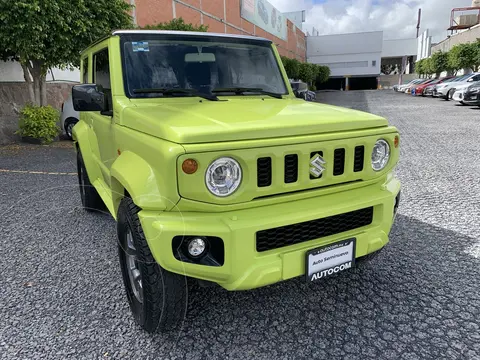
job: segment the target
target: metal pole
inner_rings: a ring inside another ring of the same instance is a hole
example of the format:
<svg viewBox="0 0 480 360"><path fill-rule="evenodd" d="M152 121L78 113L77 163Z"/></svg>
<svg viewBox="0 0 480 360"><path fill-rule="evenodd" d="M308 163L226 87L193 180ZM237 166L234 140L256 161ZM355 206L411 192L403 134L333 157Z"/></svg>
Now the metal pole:
<svg viewBox="0 0 480 360"><path fill-rule="evenodd" d="M419 8L418 15L417 28L417 32L416 36L417 38L419 37L419 33L421 21L421 8Z"/></svg>

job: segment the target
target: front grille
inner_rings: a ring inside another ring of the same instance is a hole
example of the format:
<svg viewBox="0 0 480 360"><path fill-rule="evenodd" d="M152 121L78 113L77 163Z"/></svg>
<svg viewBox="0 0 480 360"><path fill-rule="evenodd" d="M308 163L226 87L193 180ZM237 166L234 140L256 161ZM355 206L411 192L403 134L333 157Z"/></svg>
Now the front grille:
<svg viewBox="0 0 480 360"><path fill-rule="evenodd" d="M257 159L257 186L260 187L266 187L271 185L272 181L272 168L271 164L272 162L270 157L265 157Z"/></svg>
<svg viewBox="0 0 480 360"><path fill-rule="evenodd" d="M354 172L359 172L363 170L364 164L364 150L365 152L364 146L357 146L356 148L355 146L354 163Z"/></svg>
<svg viewBox="0 0 480 360"><path fill-rule="evenodd" d="M280 227L271 229L263 230L256 233L256 251L261 252L276 249L308 241L341 233L370 225L373 220L373 207L369 207L347 213L309 221Z"/></svg>
<svg viewBox="0 0 480 360"><path fill-rule="evenodd" d="M285 156L284 162L285 166L284 177L284 182L287 183L293 183L297 181L298 177L298 155L294 154L289 155Z"/></svg>
<svg viewBox="0 0 480 360"><path fill-rule="evenodd" d="M317 144L313 147L308 149L296 151L292 154L268 156L260 156L256 161L257 172L256 176L257 188L261 189L269 187L282 186L286 184L295 184L302 187L307 188L309 183L316 184L319 186L328 186L348 179L352 181L360 180L365 169L365 153L366 149L364 145L344 146L334 147L327 145L323 148ZM313 167L311 161L316 155L320 155L323 159L323 171L319 176L315 176L310 169ZM281 171L278 167L282 167Z"/></svg>
<svg viewBox="0 0 480 360"><path fill-rule="evenodd" d="M334 166L333 175L336 176L341 175L344 173L345 163L345 149L341 148L343 149L336 149L334 152Z"/></svg>

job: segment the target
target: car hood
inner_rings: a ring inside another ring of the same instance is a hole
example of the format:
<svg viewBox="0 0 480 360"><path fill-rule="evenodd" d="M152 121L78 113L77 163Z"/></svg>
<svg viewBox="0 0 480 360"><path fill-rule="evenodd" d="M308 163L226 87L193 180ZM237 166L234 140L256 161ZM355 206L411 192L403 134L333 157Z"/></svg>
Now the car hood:
<svg viewBox="0 0 480 360"><path fill-rule="evenodd" d="M460 82L456 81L458 82L451 82L443 84L439 84L438 87L441 88L450 88L448 89L455 87L453 88L458 88L463 85L468 83L464 82ZM446 86L441 86L444 85ZM468 84L470 84L469 82Z"/></svg>
<svg viewBox="0 0 480 360"><path fill-rule="evenodd" d="M237 98L226 101L194 101L193 98L173 99L160 103L139 105L125 108L122 115L121 125L170 141L181 144L216 142L295 136L355 130L388 126L387 119L368 113L350 109L295 99L269 99L255 98Z"/></svg>
<svg viewBox="0 0 480 360"><path fill-rule="evenodd" d="M470 83L459 83L459 85L453 86L457 91L460 90L465 90L471 85L472 85L471 81Z"/></svg>

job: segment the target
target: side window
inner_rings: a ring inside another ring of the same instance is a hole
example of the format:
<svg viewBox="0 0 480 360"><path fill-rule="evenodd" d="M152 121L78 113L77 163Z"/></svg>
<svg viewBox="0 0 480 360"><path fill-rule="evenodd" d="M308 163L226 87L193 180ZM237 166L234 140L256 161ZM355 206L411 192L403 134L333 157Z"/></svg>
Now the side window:
<svg viewBox="0 0 480 360"><path fill-rule="evenodd" d="M102 86L104 90L111 90L110 80L109 59L108 52L108 48L107 48L93 55L93 61L94 65L93 82L96 84Z"/></svg>
<svg viewBox="0 0 480 360"><path fill-rule="evenodd" d="M109 57L108 48L106 48L98 52L93 55L93 83L97 85L102 87L108 105L108 109L112 111L111 85L110 80Z"/></svg>
<svg viewBox="0 0 480 360"><path fill-rule="evenodd" d="M480 75L477 75L473 77L473 81L479 81L480 79Z"/></svg>
<svg viewBox="0 0 480 360"><path fill-rule="evenodd" d="M83 73L82 75L83 83L88 83L88 57L84 57L82 61L83 65Z"/></svg>

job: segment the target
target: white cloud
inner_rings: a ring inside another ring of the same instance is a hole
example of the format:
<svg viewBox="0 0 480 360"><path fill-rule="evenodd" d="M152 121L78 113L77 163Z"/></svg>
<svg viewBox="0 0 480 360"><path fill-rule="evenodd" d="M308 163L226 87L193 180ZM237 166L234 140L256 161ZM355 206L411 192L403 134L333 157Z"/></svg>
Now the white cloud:
<svg viewBox="0 0 480 360"><path fill-rule="evenodd" d="M443 39L448 35L446 30L449 26L451 10L455 7L466 7L471 6L471 0L322 0L268 0L281 11L307 10L306 22L304 29L310 31L314 27L322 34L330 34L382 30L386 39L412 38L416 37L416 29L418 9L422 8L421 32L428 28L435 42Z"/></svg>

